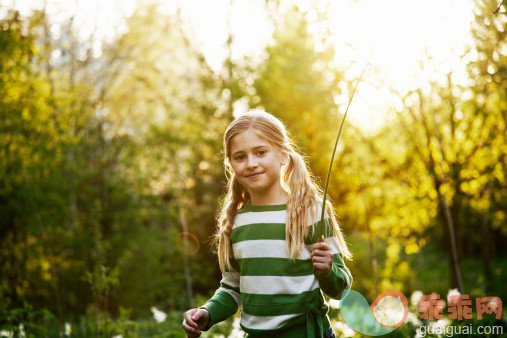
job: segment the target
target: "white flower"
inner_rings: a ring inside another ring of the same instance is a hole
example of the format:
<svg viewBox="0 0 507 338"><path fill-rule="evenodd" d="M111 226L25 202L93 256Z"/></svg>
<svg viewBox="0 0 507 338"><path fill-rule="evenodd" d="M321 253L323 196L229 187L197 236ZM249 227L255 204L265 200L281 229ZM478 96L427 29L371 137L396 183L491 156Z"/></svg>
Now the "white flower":
<svg viewBox="0 0 507 338"><path fill-rule="evenodd" d="M330 299L329 304L330 307L335 309L339 309L340 307L340 300Z"/></svg>
<svg viewBox="0 0 507 338"><path fill-rule="evenodd" d="M442 319L440 319L435 322L431 322L429 326L429 327L431 331L435 331L436 326L437 327L441 329L441 330L445 330L445 327L449 325L447 324L450 324L449 320L448 320L444 318Z"/></svg>
<svg viewBox="0 0 507 338"><path fill-rule="evenodd" d="M159 310L155 307L154 306L150 308L153 313L155 320L160 323L161 322L165 321L167 314Z"/></svg>
<svg viewBox="0 0 507 338"><path fill-rule="evenodd" d="M120 333L120 335L113 336L112 338L123 338L123 337Z"/></svg>
<svg viewBox="0 0 507 338"><path fill-rule="evenodd" d="M3 330L1 331L0 332L0 337L13 337L13 333L9 331Z"/></svg>
<svg viewBox="0 0 507 338"><path fill-rule="evenodd" d="M70 336L72 331L71 324L66 322L65 325L65 334L66 336Z"/></svg>
<svg viewBox="0 0 507 338"><path fill-rule="evenodd" d="M415 325L416 326L420 326L422 323L416 315L410 312L409 312L407 316L407 317L406 321L411 323Z"/></svg>
<svg viewBox="0 0 507 338"><path fill-rule="evenodd" d="M414 306L418 306L418 304L420 301L424 293L418 290L416 291L414 291L411 296L411 304Z"/></svg>
<svg viewBox="0 0 507 338"><path fill-rule="evenodd" d="M335 325L335 328L343 333L343 336L348 337L352 337L357 333L345 323L341 322L337 322Z"/></svg>
<svg viewBox="0 0 507 338"><path fill-rule="evenodd" d="M20 323L18 327L19 329L19 336L22 337L26 337L26 335L24 329L24 324Z"/></svg>
<svg viewBox="0 0 507 338"><path fill-rule="evenodd" d="M453 296L457 295L461 295L457 288L453 289L450 289L447 295L447 300L450 301L450 297Z"/></svg>
<svg viewBox="0 0 507 338"><path fill-rule="evenodd" d="M238 318L236 317L233 322L233 329L231 333L228 337L229 338L244 338L244 333L241 329L240 324L240 318Z"/></svg>

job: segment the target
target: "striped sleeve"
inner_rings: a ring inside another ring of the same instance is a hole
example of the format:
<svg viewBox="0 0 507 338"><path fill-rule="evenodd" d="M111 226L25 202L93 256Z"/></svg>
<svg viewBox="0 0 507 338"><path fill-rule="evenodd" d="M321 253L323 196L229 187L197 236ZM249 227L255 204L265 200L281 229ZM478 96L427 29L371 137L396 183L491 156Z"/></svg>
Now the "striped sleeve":
<svg viewBox="0 0 507 338"><path fill-rule="evenodd" d="M321 289L325 294L334 299L340 299L343 291L351 288L353 279L349 270L345 265L337 239L334 235L334 229L329 219L329 215L326 211L324 221L323 223L320 219L314 223L310 223L308 236L305 241L305 244L311 244L313 249L314 244L320 241L320 234L324 235L326 243L331 247L333 255L333 259L331 268L328 274L324 277L320 277L316 274L314 275L318 278ZM317 209L319 216L322 210L319 206Z"/></svg>
<svg viewBox="0 0 507 338"><path fill-rule="evenodd" d="M238 310L241 305L241 300L239 286L240 276L238 272L225 272L219 286L212 298L206 302L206 304L201 307L205 309L209 312L210 318L209 325L205 328L205 332L214 325L234 315Z"/></svg>
<svg viewBox="0 0 507 338"><path fill-rule="evenodd" d="M326 243L332 248L333 254L333 259L331 268L329 272L326 276L318 278L322 290L325 294L334 299L340 299L343 291L346 289L350 289L353 281L352 275L349 270L345 265L341 252L340 252L338 243L335 237L326 238Z"/></svg>

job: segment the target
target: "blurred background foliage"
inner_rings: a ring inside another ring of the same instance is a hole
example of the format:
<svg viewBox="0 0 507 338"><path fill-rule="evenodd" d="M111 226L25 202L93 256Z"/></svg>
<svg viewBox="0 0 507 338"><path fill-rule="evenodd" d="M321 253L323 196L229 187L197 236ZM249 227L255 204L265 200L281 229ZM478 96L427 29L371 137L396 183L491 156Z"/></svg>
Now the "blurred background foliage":
<svg viewBox="0 0 507 338"><path fill-rule="evenodd" d="M126 22L127 29L102 47L102 55L93 57L92 45L76 39L72 17L60 28L61 34L53 36L44 10L25 18L12 9L0 20L0 327L16 331L25 322L24 330L64 332L64 322L77 323L73 335L103 333L180 335L181 314L192 306L201 305L215 290L221 275L209 240L215 229L215 218L225 186L221 138L238 105L263 108L283 119L320 183L324 182L336 132L344 109L336 104L335 97L354 84L333 61L340 55L331 45L315 45L330 33L323 29L318 38L309 33L306 16L296 5L282 13L275 2L265 5L274 23L274 34L261 63L231 57L232 34L226 43L229 53L221 72L211 69L179 15L160 12L156 3L140 4ZM390 121L373 134L346 122L330 183L330 193L355 259L347 264L355 277L354 288L372 300L379 292L396 288L408 296L417 290L444 295L453 287L474 297L497 296L506 299L507 258L506 124L507 96L506 10L494 1L475 1L475 19L471 32L475 44L468 51L478 57L464 58L472 84L457 84L450 73L446 81L400 94L391 88L399 103L390 110ZM151 330L150 325L138 326L150 318L153 305L169 314L164 326ZM231 332L218 325L215 334ZM123 320L124 327L115 326L115 320Z"/></svg>

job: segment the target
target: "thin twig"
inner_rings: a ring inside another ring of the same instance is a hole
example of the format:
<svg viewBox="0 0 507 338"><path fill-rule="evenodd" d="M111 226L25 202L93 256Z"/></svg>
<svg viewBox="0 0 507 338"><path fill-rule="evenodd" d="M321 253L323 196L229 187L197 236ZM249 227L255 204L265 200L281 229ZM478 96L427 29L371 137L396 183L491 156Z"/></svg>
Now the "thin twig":
<svg viewBox="0 0 507 338"><path fill-rule="evenodd" d="M497 8L492 14L496 14L500 11L501 7L505 2L505 0L503 0L503 2L502 0Z"/></svg>
<svg viewBox="0 0 507 338"><path fill-rule="evenodd" d="M355 86L347 107L338 132L333 151L327 176L323 200L322 210L321 217L320 229L319 242L322 236L322 225L324 220L326 200L329 182L332 166L338 142L347 113L359 83L364 73L369 65L369 62L363 70L359 77Z"/></svg>

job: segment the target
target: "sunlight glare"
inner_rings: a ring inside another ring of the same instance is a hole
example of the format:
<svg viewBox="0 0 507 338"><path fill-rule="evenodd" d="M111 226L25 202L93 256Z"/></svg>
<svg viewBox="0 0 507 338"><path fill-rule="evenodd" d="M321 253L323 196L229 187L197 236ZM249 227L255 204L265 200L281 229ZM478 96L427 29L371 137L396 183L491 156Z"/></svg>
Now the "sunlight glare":
<svg viewBox="0 0 507 338"><path fill-rule="evenodd" d="M188 232L181 232L175 236L175 246L178 251L184 255L192 256L198 253L200 247L199 240L192 234Z"/></svg>
<svg viewBox="0 0 507 338"><path fill-rule="evenodd" d="M357 78L365 64L369 62L377 71L366 74L363 82L367 82L377 90L365 88L365 84L360 84L358 102L354 102L355 108L351 108L351 120L367 129L375 129L383 124L378 122L383 119L385 109L392 100L384 88L391 87L402 94L417 88L423 88L424 92L429 92L429 80L443 81L449 71L454 71L454 79L462 84L468 81L464 64L460 57L465 51L465 45L472 43L469 34L470 24L473 19L472 1L442 0L413 0L409 1L389 0L378 1L372 0L349 1L332 1L328 16L339 63L346 68L346 76L349 80Z"/></svg>
<svg viewBox="0 0 507 338"><path fill-rule="evenodd" d="M421 87L426 94L430 90L429 81L445 81L447 73L453 71L453 80L460 84L467 84L471 82L465 70L465 62L476 57L473 52L462 58L466 46L471 44L469 30L474 13L472 0L344 0L338 1L311 0L321 14L329 3L327 14L331 34L330 41L337 50L335 64L344 69L346 81L356 80L367 63L374 69L365 74L350 109L350 119L356 125L369 131L376 130L385 123L386 113L393 101L390 86L401 94ZM249 57L249 62L260 63L265 55L264 49L270 42L274 27L266 11L266 3L261 0L244 0L240 1L220 0L213 1L199 0L160 1L167 12L174 14L179 6L182 19L191 28L190 36L196 40L212 69L222 73L224 62L228 57L227 39L231 30L232 35L231 58L242 63L244 55ZM46 3L55 24L75 13L80 38L85 39L94 33L94 38L101 41L109 39L126 28L120 18L132 15L137 0L120 1L75 1L53 0ZM316 13L311 1L288 0L280 2L281 7L287 8L295 2L310 20L309 31L316 31ZM45 0L26 0L23 6L17 5L27 15L27 8L42 8ZM344 111L350 95L345 89L342 98L335 98L340 111ZM101 51L101 42L94 44L94 56L99 58ZM499 46L499 53L505 56L507 45ZM243 102L237 105L238 112L245 109ZM11 0L13 7L17 1Z"/></svg>

